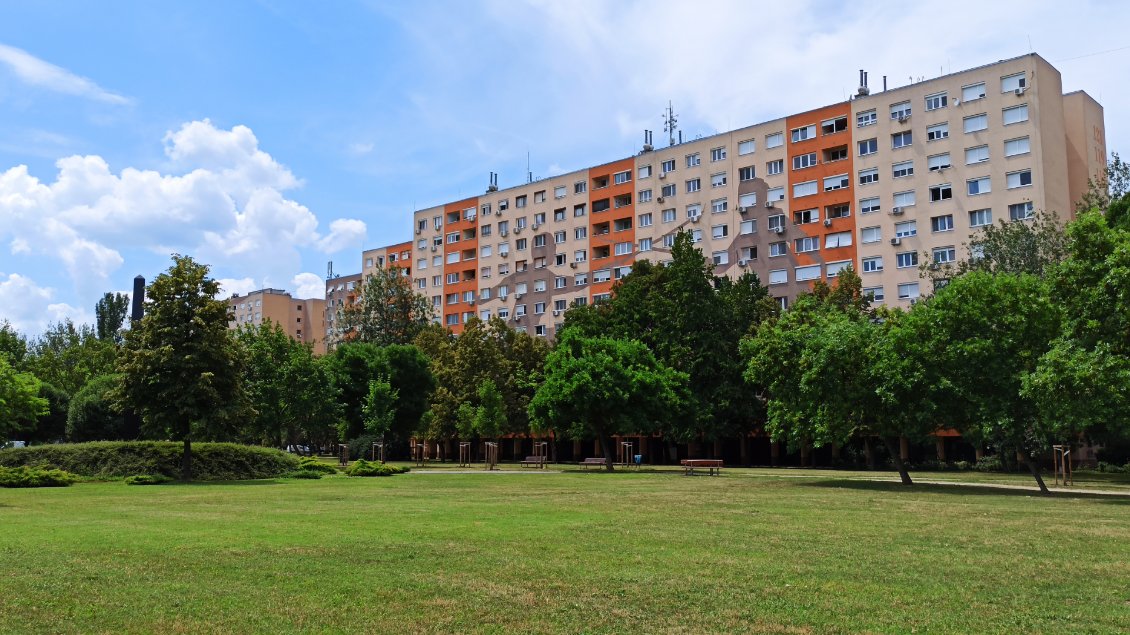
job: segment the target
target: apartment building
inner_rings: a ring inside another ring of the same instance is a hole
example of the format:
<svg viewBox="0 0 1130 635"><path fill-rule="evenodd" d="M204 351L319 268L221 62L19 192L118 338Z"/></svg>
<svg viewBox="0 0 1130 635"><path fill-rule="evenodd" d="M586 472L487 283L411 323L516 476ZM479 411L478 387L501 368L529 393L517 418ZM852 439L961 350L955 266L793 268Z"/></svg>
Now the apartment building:
<svg viewBox="0 0 1130 635"><path fill-rule="evenodd" d="M734 277L754 271L783 306L820 279L829 281L851 264L876 302L904 307L925 292L918 263L942 263L957 259L973 231L996 220L1023 222L1041 208L1069 217L1089 178L1104 169L1106 152L1102 107L1083 91L1062 95L1060 73L1038 55L1032 54L875 93L863 89L851 100L665 148L644 150L636 156L501 190L492 186L485 194L414 212L413 278L416 289L430 298L442 323L458 333L470 316L499 317L532 334L552 336L568 307L607 298L615 281L628 274L637 259L668 261L676 233L684 230L714 263L716 274Z"/></svg>
<svg viewBox="0 0 1130 635"><path fill-rule="evenodd" d="M322 322L325 303L323 299L295 299L285 290L265 288L242 296L235 294L228 299L233 318L228 327L234 329L244 325L258 326L270 321L280 325L289 336L298 341L311 344L315 354L323 354L325 350L325 340L320 336L323 326Z"/></svg>
<svg viewBox="0 0 1130 635"><path fill-rule="evenodd" d="M365 250L362 254L362 265L361 274L363 279L379 268L392 267L399 267L405 276L411 276L411 267L412 245L411 241L392 245Z"/></svg>
<svg viewBox="0 0 1130 635"><path fill-rule="evenodd" d="M338 342L341 317L345 307L353 304L357 301L359 294L359 285L362 279L362 273L340 276L332 276L326 280L326 287L323 312L323 321L325 336L326 351L332 349Z"/></svg>

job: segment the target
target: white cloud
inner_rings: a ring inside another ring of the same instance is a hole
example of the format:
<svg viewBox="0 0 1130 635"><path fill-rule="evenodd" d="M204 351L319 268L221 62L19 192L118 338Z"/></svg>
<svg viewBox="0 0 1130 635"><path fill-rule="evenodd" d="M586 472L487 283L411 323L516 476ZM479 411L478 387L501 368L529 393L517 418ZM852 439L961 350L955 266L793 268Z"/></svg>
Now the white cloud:
<svg viewBox="0 0 1130 635"><path fill-rule="evenodd" d="M325 282L323 278L314 273L304 272L295 276L292 281L295 290L294 297L299 299L322 298L325 296Z"/></svg>
<svg viewBox="0 0 1130 635"><path fill-rule="evenodd" d="M216 280L220 286L220 290L218 298L226 298L236 294L241 295L263 288L251 278L241 278L237 279L231 278L221 278Z"/></svg>
<svg viewBox="0 0 1130 635"><path fill-rule="evenodd" d="M42 60L21 49L6 45L0 44L0 64L6 65L19 79L28 84L42 87L56 92L84 97L116 105L125 105L131 103L128 98L102 88L89 79L79 76L65 69Z"/></svg>
<svg viewBox="0 0 1130 635"><path fill-rule="evenodd" d="M34 336L43 332L49 324L69 319L77 323L92 323L94 318L92 314L80 308L54 301L56 293L53 288L39 286L31 278L15 273L6 275L0 272L0 320L8 320L21 334Z"/></svg>
<svg viewBox="0 0 1130 635"><path fill-rule="evenodd" d="M349 145L349 152L354 155L359 156L365 155L371 153L375 147L374 143L370 142L356 142Z"/></svg>
<svg viewBox="0 0 1130 635"><path fill-rule="evenodd" d="M219 269L257 280L260 286L282 286L302 267L300 249L315 249L330 254L351 247L359 248L367 229L361 220L337 219L330 223L327 235L318 232L319 220L312 211L285 194L302 184L290 171L261 149L253 132L243 125L224 131L206 120L187 123L164 136L165 150L175 174L127 167L115 174L101 156L71 156L56 161L58 172L54 183L41 182L22 165L0 173L0 216L7 220L0 228L0 240L5 240L13 251L59 258L79 287L104 288L106 278L122 266L124 251L184 252Z"/></svg>

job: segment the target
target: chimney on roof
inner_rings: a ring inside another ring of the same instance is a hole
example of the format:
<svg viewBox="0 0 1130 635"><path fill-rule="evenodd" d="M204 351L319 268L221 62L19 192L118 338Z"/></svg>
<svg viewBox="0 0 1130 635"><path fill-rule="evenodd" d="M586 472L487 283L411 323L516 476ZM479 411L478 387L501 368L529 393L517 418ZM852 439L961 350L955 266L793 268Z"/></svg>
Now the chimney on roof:
<svg viewBox="0 0 1130 635"><path fill-rule="evenodd" d="M864 69L860 69L859 74L859 87L857 90L857 97L861 97L869 95L870 92L867 83L867 74Z"/></svg>

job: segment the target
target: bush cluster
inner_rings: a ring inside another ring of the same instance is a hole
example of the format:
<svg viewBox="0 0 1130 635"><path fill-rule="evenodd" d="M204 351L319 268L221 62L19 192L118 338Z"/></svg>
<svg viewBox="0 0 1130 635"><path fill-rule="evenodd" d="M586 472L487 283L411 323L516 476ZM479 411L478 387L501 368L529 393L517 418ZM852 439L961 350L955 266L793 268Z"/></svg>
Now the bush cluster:
<svg viewBox="0 0 1130 635"><path fill-rule="evenodd" d="M404 467L398 467L386 463L372 462L363 459L359 459L345 471L348 476L364 477L369 476L391 476L408 472L410 468Z"/></svg>
<svg viewBox="0 0 1130 635"><path fill-rule="evenodd" d="M1005 471L1004 465L998 455L992 455L988 456L985 456L978 460L974 466L974 470L984 472L998 472Z"/></svg>
<svg viewBox="0 0 1130 635"><path fill-rule="evenodd" d="M0 466L0 487L11 488L58 487L70 486L76 479L73 474L60 470L24 466L14 467L6 467Z"/></svg>
<svg viewBox="0 0 1130 635"><path fill-rule="evenodd" d="M179 479L182 447L181 443L137 441L133 442L100 442L46 445L23 448L0 450L0 465L9 467L26 466L61 469L85 477L113 479L136 475L158 475ZM226 443L197 443L192 446L193 458L192 469L195 480L240 480L274 478L298 469L298 459L277 449Z"/></svg>
<svg viewBox="0 0 1130 635"><path fill-rule="evenodd" d="M298 462L300 471L306 471L315 472L321 474L334 474L338 473L337 468L314 457L301 457Z"/></svg>
<svg viewBox="0 0 1130 635"><path fill-rule="evenodd" d="M1104 473L1130 473L1130 462L1124 465L1103 461L1098 461L1094 468L1077 468L1077 471L1092 471Z"/></svg>
<svg viewBox="0 0 1130 635"><path fill-rule="evenodd" d="M142 474L125 477L124 482L128 485L157 485L167 483L173 480L168 477L160 475Z"/></svg>

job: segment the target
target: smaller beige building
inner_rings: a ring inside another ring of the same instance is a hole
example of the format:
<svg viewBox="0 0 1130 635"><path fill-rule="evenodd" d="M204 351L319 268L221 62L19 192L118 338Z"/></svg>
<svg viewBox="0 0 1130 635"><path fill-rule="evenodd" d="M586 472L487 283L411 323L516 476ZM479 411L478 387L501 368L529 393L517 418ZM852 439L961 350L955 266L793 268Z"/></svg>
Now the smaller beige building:
<svg viewBox="0 0 1130 635"><path fill-rule="evenodd" d="M323 332L327 350L331 349L338 342L341 317L346 307L355 304L358 300L362 273L337 276L326 279L326 285L325 298L323 302Z"/></svg>
<svg viewBox="0 0 1130 635"><path fill-rule="evenodd" d="M234 319L228 324L232 330L243 325L261 325L269 321L277 323L295 340L313 345L313 352L318 355L325 354L325 339L320 335L324 332L323 317L325 310L325 301L321 299L296 299L284 290L267 288L243 295L235 294L228 299Z"/></svg>

